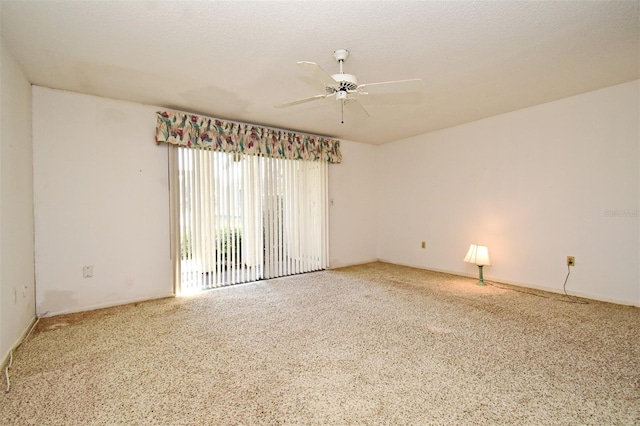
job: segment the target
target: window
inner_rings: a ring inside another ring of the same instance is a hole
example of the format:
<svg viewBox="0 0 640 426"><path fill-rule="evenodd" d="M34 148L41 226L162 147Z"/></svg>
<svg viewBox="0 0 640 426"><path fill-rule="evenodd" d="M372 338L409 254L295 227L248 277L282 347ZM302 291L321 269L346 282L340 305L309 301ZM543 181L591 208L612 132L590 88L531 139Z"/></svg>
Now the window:
<svg viewBox="0 0 640 426"><path fill-rule="evenodd" d="M171 192L173 203L173 233L175 245L177 292L182 293L324 269L327 265L327 207L327 187L328 165L327 161L310 161L249 155L232 152L221 152L203 147L171 146Z"/></svg>

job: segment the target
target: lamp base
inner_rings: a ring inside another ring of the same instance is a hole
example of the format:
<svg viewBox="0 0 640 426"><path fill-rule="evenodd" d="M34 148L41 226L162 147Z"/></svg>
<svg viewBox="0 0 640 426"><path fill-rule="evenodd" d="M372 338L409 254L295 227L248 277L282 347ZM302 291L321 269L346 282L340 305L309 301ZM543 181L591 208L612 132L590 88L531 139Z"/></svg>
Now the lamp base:
<svg viewBox="0 0 640 426"><path fill-rule="evenodd" d="M479 280L476 284L480 286L486 286L486 284L483 278L483 265L478 265L479 271Z"/></svg>

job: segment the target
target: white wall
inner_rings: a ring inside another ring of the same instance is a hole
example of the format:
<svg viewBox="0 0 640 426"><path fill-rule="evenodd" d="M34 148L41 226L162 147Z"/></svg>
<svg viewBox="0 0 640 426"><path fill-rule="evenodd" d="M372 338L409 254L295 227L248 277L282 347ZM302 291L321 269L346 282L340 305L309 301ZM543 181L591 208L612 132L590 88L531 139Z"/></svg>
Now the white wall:
<svg viewBox="0 0 640 426"><path fill-rule="evenodd" d="M2 360L17 343L35 318L35 302L33 235L34 228L33 217L32 143L31 136L31 86L12 55L0 39L0 213L0 360Z"/></svg>
<svg viewBox="0 0 640 426"><path fill-rule="evenodd" d="M566 273L565 256L577 256L568 285L569 291L594 298L640 305L638 227L639 170L638 81L380 146L342 141L343 163L330 166L330 268L381 260L475 276L477 268L461 261L471 241L489 245L494 265L485 269L487 278L560 291ZM69 312L169 295L172 291L169 251L167 150L152 143L157 108L37 87L33 89L34 164L37 300L39 314ZM94 278L82 278L83 265L94 265ZM622 217L607 216L607 212L632 212ZM427 249L419 248L424 239Z"/></svg>
<svg viewBox="0 0 640 426"><path fill-rule="evenodd" d="M35 196L37 313L49 315L90 309L169 295L173 292L169 245L167 147L154 145L155 111L159 108L54 90L35 86L33 95L34 111L34 176ZM329 193L335 204L330 207L330 268L377 260L376 245L376 229L375 146L345 141L341 145L344 158L343 163L330 166ZM82 268L86 265L94 265L94 278L82 278Z"/></svg>
<svg viewBox="0 0 640 426"><path fill-rule="evenodd" d="M340 267L355 264L377 261L377 227L376 213L377 195L375 162L377 147L370 145L348 141L341 141L341 151L343 155L343 161L338 164L329 164L329 197L333 204L329 206L330 220L330 268Z"/></svg>
<svg viewBox="0 0 640 426"><path fill-rule="evenodd" d="M485 278L560 291L567 271L566 255L577 257L567 287L570 292L598 299L640 305L639 246L639 133L638 118L639 82L635 81L384 145L377 154L380 179L379 226L379 258L390 262L476 276L478 267L461 262L470 243L488 244L493 265L485 268ZM420 249L421 240L427 241L427 249Z"/></svg>
<svg viewBox="0 0 640 426"><path fill-rule="evenodd" d="M37 292L37 313L49 315L83 310L172 295L173 291L171 263L169 249L169 218L167 160L167 147L154 145L155 108L136 104L48 89L33 86L33 151L35 214L35 249ZM92 278L83 278L83 265L94 267Z"/></svg>

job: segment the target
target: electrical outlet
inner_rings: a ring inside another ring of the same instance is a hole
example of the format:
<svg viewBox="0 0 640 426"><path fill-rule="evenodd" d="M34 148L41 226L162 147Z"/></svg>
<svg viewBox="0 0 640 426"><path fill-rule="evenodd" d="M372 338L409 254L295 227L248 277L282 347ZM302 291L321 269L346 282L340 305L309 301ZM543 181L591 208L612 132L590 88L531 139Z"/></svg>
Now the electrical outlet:
<svg viewBox="0 0 640 426"><path fill-rule="evenodd" d="M91 278L93 275L93 266L84 266L83 269L83 277L86 278Z"/></svg>
<svg viewBox="0 0 640 426"><path fill-rule="evenodd" d="M426 247L426 242L424 241L422 241L421 246L422 249L425 249Z"/></svg>
<svg viewBox="0 0 640 426"><path fill-rule="evenodd" d="M567 256L567 265L570 266L575 266L575 257L573 256Z"/></svg>

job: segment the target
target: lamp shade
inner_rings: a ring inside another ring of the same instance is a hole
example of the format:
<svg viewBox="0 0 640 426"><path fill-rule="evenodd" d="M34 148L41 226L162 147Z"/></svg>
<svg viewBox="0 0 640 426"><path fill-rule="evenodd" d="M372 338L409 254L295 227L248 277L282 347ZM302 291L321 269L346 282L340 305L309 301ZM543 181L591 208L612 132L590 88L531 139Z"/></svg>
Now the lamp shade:
<svg viewBox="0 0 640 426"><path fill-rule="evenodd" d="M471 244L467 253L464 259L465 262L474 263L479 266L491 265L487 246Z"/></svg>

